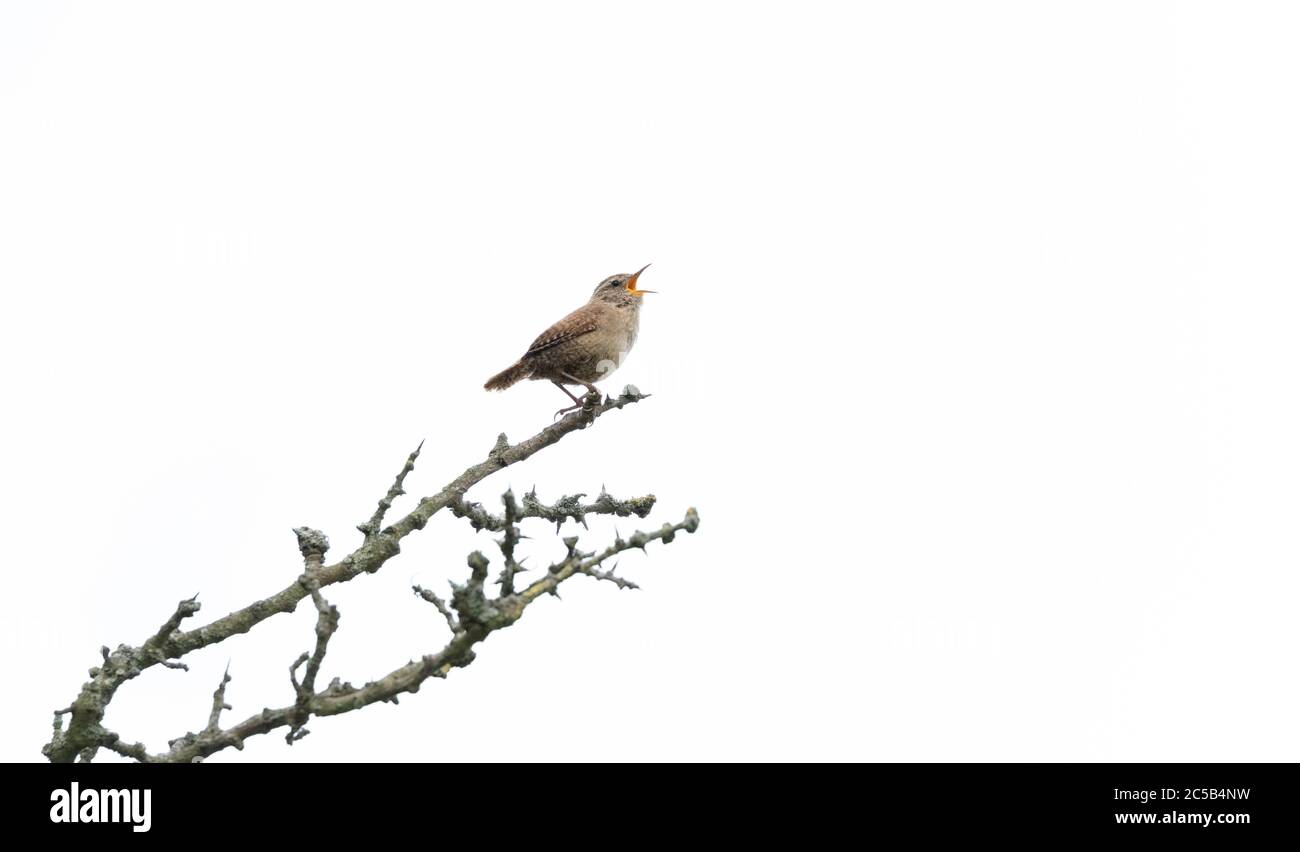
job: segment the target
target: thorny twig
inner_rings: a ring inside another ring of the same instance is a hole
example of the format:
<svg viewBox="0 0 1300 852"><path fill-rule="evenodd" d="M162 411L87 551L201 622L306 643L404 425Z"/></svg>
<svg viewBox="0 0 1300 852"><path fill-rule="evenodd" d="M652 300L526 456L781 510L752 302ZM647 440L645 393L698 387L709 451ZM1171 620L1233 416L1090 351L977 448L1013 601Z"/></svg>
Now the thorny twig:
<svg viewBox="0 0 1300 852"><path fill-rule="evenodd" d="M452 634L456 633L459 629L456 617L451 611L443 600L434 593L417 585L413 585L413 590L416 596L433 605L445 619Z"/></svg>

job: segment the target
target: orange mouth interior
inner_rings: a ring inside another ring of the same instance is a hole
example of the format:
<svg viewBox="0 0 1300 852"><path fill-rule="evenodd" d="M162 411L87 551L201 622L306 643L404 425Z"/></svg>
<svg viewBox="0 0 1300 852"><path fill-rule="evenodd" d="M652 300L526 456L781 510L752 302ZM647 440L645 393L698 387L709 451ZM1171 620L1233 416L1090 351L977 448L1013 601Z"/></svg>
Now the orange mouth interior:
<svg viewBox="0 0 1300 852"><path fill-rule="evenodd" d="M626 290L630 293L637 296L641 296L646 293L653 293L657 291L639 289L635 286L640 276L650 264L647 264L635 273L631 275L626 284Z"/></svg>

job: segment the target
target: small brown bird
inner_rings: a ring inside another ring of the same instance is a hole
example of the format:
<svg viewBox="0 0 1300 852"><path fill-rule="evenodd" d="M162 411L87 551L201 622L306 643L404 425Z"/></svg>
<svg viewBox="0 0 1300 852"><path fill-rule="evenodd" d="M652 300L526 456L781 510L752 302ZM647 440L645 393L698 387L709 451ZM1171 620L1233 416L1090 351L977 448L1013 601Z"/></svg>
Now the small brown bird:
<svg viewBox="0 0 1300 852"><path fill-rule="evenodd" d="M593 383L610 375L620 364L637 338L642 295L656 291L638 289L636 283L648 265L634 273L612 275L599 284L587 303L557 322L536 338L518 362L489 379L484 386L486 390L503 390L524 379L551 381L572 400L573 405L559 410L556 416L581 408L584 402L568 391L565 385L581 385L592 393L599 393Z"/></svg>

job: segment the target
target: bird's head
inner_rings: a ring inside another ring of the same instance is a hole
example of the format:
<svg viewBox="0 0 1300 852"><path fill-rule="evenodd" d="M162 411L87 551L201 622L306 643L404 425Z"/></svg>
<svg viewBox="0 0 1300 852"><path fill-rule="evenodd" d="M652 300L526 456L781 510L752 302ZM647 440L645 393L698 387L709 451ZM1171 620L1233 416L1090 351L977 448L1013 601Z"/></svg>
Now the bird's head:
<svg viewBox="0 0 1300 852"><path fill-rule="evenodd" d="M656 291L638 289L637 284L640 276L650 264L647 264L635 273L627 274L617 274L609 277L602 281L593 292L592 299L606 301L619 305L639 305L642 295Z"/></svg>

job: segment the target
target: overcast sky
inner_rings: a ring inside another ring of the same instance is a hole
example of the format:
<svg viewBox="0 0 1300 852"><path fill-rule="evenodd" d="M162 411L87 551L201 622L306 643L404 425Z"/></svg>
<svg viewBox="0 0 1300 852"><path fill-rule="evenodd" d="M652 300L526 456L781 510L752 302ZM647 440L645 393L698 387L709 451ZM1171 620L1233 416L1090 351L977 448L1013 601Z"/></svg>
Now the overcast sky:
<svg viewBox="0 0 1300 852"><path fill-rule="evenodd" d="M290 748L274 733L214 760L791 759L924 760L1300 760L1295 670L1300 506L1296 236L1300 221L1299 14L1291 4L1109 3L5 3L0 9L0 335L3 430L0 759L40 760L54 708L69 705L104 645L143 642L185 597L200 592L200 624L284 587L302 570L291 527L322 528L342 556L414 444L427 440L400 512L485 454L501 430L517 441L544 427L564 398L544 382L489 396L480 386L607 276L651 263L639 342L608 389L631 382L655 396L478 485L469 495L488 504L505 489L659 496L648 529L699 507L700 532L621 561L637 593L578 577L479 648L478 661L392 705L310 723L313 735ZM441 514L377 574L327 591L343 617L321 676L362 683L444 643L446 625L408 589L463 578L465 553L493 542ZM288 664L313 642L310 606L190 657L190 673L155 668L122 688L106 724L153 749L205 724L213 690L229 660L228 722L292 701ZM556 559L564 547L543 524L527 544L534 565ZM592 523L591 547L613 536L612 524Z"/></svg>

